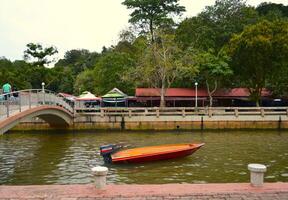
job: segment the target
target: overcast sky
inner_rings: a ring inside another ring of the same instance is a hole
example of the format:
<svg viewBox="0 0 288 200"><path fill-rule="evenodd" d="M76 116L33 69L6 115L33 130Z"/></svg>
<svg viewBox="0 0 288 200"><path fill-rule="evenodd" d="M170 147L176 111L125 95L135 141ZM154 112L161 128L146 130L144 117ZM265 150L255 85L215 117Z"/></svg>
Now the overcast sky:
<svg viewBox="0 0 288 200"><path fill-rule="evenodd" d="M10 60L23 59L23 53L26 44L31 42L40 43L44 45L53 45L57 47L59 51L58 58L61 58L67 50L84 48L93 51L101 52L103 46L108 47L117 43L120 31L128 27L129 14L131 11L127 10L125 6L121 5L122 0L0 0L0 57L4 56ZM193 16L202 11L205 6L214 4L215 0L180 0L180 4L186 7L186 11L182 18ZM258 0L248 0L247 4L255 6L266 1ZM269 2L287 4L288 0L272 0Z"/></svg>

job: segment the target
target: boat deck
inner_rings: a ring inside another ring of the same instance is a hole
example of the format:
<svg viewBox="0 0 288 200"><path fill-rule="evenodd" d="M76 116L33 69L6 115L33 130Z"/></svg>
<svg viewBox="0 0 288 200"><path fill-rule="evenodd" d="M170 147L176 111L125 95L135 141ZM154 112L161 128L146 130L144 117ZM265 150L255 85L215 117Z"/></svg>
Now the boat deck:
<svg viewBox="0 0 288 200"><path fill-rule="evenodd" d="M131 149L123 150L112 155L112 158L120 158L138 156L142 155L159 154L173 152L182 151L197 148L200 146L202 146L202 144L170 144L168 145L154 146L137 148Z"/></svg>

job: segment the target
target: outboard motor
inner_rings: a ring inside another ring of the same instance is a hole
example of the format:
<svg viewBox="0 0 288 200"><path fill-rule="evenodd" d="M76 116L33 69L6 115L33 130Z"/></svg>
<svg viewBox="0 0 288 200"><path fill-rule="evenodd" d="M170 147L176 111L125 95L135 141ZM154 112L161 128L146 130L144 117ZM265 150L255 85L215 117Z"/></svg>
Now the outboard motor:
<svg viewBox="0 0 288 200"><path fill-rule="evenodd" d="M112 159L111 154L112 154L118 151L118 150L122 147L115 144L108 144L110 145L106 145L100 146L100 155L104 158L104 162L107 163L112 163Z"/></svg>

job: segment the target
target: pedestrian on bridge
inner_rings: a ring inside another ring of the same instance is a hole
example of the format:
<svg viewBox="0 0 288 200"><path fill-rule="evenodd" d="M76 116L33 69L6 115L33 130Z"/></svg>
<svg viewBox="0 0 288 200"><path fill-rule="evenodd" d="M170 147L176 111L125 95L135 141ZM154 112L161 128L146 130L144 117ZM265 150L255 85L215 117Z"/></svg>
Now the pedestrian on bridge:
<svg viewBox="0 0 288 200"><path fill-rule="evenodd" d="M13 90L13 97L17 98L19 95L17 87L14 85L13 88L12 92Z"/></svg>
<svg viewBox="0 0 288 200"><path fill-rule="evenodd" d="M7 100L10 96L11 90L11 86L7 81L3 86L2 88L5 100Z"/></svg>

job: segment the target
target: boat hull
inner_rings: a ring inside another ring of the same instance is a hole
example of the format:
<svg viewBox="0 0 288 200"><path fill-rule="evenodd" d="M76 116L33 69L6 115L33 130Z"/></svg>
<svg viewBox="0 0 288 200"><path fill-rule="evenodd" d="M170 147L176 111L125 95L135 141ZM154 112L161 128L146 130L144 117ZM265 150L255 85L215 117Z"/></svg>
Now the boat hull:
<svg viewBox="0 0 288 200"><path fill-rule="evenodd" d="M205 144L191 144L191 146L189 146L186 148L182 148L169 151L159 152L154 152L145 154L145 153L137 155L126 156L120 157L113 157L113 154L112 157L112 163L138 163L155 161L162 160L172 159L179 158L191 155L201 147ZM150 148L154 148L152 147L147 147Z"/></svg>

